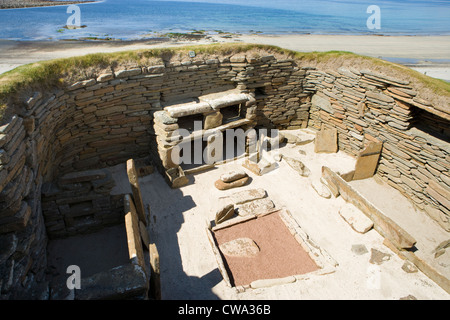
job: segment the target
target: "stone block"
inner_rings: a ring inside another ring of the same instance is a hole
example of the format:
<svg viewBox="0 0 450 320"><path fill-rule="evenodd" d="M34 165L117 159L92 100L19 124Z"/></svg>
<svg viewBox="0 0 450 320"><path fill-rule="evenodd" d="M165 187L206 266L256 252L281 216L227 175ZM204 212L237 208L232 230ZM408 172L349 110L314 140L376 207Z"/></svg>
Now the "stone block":
<svg viewBox="0 0 450 320"><path fill-rule="evenodd" d="M189 181L181 167L177 167L171 168L167 170L166 171L166 178L171 188L174 189L180 188L188 184L190 182Z"/></svg>
<svg viewBox="0 0 450 320"><path fill-rule="evenodd" d="M325 128L318 132L317 131L315 142L315 152L318 153L336 153L338 150L338 135L336 127L331 129Z"/></svg>
<svg viewBox="0 0 450 320"><path fill-rule="evenodd" d="M222 125L223 117L222 113L219 111L215 111L217 112L210 113L205 115L204 118L204 129L206 130L218 127Z"/></svg>

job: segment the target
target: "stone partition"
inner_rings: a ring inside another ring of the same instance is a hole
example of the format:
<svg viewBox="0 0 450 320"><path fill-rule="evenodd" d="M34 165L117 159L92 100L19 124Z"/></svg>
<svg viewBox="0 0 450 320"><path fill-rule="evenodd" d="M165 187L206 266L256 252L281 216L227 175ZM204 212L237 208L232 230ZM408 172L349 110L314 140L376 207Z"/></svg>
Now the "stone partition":
<svg viewBox="0 0 450 320"><path fill-rule="evenodd" d="M242 53L233 55L186 57L178 62L167 57L150 66L135 66L100 74L62 87L38 91L24 87L10 101L0 127L0 298L45 298L48 287L45 277L47 238L60 232L77 232L76 215L63 198L53 199L51 192L56 187L73 192L83 192L83 185L58 185L58 181L76 172L102 169L134 159L149 157L156 166L162 167L161 142L157 137L158 132L176 129L177 122L160 114L166 108L186 101L230 91L235 91L237 102L240 94L247 98L247 113L242 121L250 121L254 125L269 128L288 129L332 127L338 129L340 149L355 156L363 149L366 139L384 142L377 174L412 200L419 208L423 208L446 229L450 231L450 187L449 112L438 108L423 100L409 83L369 71L352 69L322 70L302 66L302 60L287 59L285 55L268 53L250 54ZM91 198L93 216L101 217L101 212L115 207ZM214 127L219 116L208 101L208 109L201 113ZM66 217L57 216L63 209L68 209ZM163 125L158 128L154 123L157 117Z"/></svg>

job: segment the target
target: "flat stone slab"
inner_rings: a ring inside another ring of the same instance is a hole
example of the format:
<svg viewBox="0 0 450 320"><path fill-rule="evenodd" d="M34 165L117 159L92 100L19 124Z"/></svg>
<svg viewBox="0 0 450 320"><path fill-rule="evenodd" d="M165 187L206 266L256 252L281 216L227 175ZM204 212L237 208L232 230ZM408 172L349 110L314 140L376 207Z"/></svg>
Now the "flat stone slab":
<svg viewBox="0 0 450 320"><path fill-rule="evenodd" d="M338 149L338 144L337 129L329 129L325 128L317 133L315 143L315 152L318 153L337 153Z"/></svg>
<svg viewBox="0 0 450 320"><path fill-rule="evenodd" d="M262 198L264 199L260 199L245 203L238 208L238 214L241 216L256 215L266 213L272 211L275 207L274 203L268 198Z"/></svg>
<svg viewBox="0 0 450 320"><path fill-rule="evenodd" d="M220 180L226 183L232 182L243 178L247 177L247 173L245 171L241 170L234 170L220 176Z"/></svg>
<svg viewBox="0 0 450 320"><path fill-rule="evenodd" d="M355 167L355 171L353 176L353 180L360 180L372 177L375 173L380 157L383 144L382 143L370 142L360 154L357 160Z"/></svg>
<svg viewBox="0 0 450 320"><path fill-rule="evenodd" d="M245 177L238 180L230 182L224 182L220 179L215 182L215 186L218 190L222 190L222 191L240 187L245 186L248 182L250 178L249 177Z"/></svg>
<svg viewBox="0 0 450 320"><path fill-rule="evenodd" d="M291 168L298 172L301 176L305 177L309 177L311 173L310 169L309 169L299 160L292 158L284 156L283 155L283 160L285 160Z"/></svg>
<svg viewBox="0 0 450 320"><path fill-rule="evenodd" d="M223 244L219 246L219 247L223 254L231 257L254 258L261 252L258 246L252 239L248 238L239 238Z"/></svg>
<svg viewBox="0 0 450 320"><path fill-rule="evenodd" d="M373 221L369 218L362 212L353 205L349 203L340 208L339 213L346 222L356 231L363 234L367 232L372 229L374 225Z"/></svg>
<svg viewBox="0 0 450 320"><path fill-rule="evenodd" d="M264 189L261 188L257 189L244 190L225 197L221 197L221 199L226 199L230 202L236 205L242 204L255 200L261 199L266 197L266 192Z"/></svg>

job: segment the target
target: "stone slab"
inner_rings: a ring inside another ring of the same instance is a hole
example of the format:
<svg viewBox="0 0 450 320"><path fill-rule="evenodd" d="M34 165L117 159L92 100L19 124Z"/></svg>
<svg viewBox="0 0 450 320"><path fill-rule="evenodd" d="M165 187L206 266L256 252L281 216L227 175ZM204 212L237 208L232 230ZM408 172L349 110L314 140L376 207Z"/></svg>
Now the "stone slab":
<svg viewBox="0 0 450 320"><path fill-rule="evenodd" d="M318 153L336 153L338 150L338 135L336 127L331 129L325 128L316 133L315 148L315 152Z"/></svg>
<svg viewBox="0 0 450 320"><path fill-rule="evenodd" d="M221 199L225 199L236 205L242 204L255 200L261 199L267 197L266 192L264 189L260 188L258 189L253 189L245 190L231 194L231 195L224 197L219 198Z"/></svg>
<svg viewBox="0 0 450 320"><path fill-rule="evenodd" d="M339 209L339 213L342 218L356 231L360 233L364 234L373 228L374 224L372 220L371 220L363 213L353 205L349 203L347 203Z"/></svg>
<svg viewBox="0 0 450 320"><path fill-rule="evenodd" d="M266 213L272 211L275 207L273 201L268 198L262 198L264 199L260 199L245 203L238 207L238 214L241 216L256 215Z"/></svg>
<svg viewBox="0 0 450 320"><path fill-rule="evenodd" d="M305 177L309 177L311 173L310 169L308 168L299 160L285 156L283 156L283 159L288 165L302 176Z"/></svg>
<svg viewBox="0 0 450 320"><path fill-rule="evenodd" d="M135 261L137 265L142 266L140 267L145 268L145 263L139 224L139 219L136 208L132 199L131 195L126 194L124 197L125 226L126 228L127 238L129 257L131 261Z"/></svg>
<svg viewBox="0 0 450 320"><path fill-rule="evenodd" d="M314 106L317 107L331 114L333 113L333 109L329 100L329 99L319 95L315 94L312 98L311 102L313 107Z"/></svg>
<svg viewBox="0 0 450 320"><path fill-rule="evenodd" d="M383 144L374 142L370 142L361 153L358 157L355 167L354 175L353 176L353 180L360 180L370 178L375 174L378 164L380 157Z"/></svg>
<svg viewBox="0 0 450 320"><path fill-rule="evenodd" d="M222 190L223 191L231 189L245 186L249 181L250 178L249 177L245 177L238 180L230 182L224 182L220 179L215 182L215 186L218 190Z"/></svg>
<svg viewBox="0 0 450 320"><path fill-rule="evenodd" d="M221 244L219 247L221 251L224 255L232 257L249 258L254 258L260 253L260 249L256 243L252 239L248 238L240 238Z"/></svg>
<svg viewBox="0 0 450 320"><path fill-rule="evenodd" d="M134 202L136 206L136 210L140 221L147 225L143 200L139 184L138 178L138 174L136 168L135 163L133 159L129 159L126 164L127 172L128 179L131 186L133 197Z"/></svg>
<svg viewBox="0 0 450 320"><path fill-rule="evenodd" d="M227 183L231 182L247 177L247 173L245 171L241 170L234 170L220 176L220 180Z"/></svg>

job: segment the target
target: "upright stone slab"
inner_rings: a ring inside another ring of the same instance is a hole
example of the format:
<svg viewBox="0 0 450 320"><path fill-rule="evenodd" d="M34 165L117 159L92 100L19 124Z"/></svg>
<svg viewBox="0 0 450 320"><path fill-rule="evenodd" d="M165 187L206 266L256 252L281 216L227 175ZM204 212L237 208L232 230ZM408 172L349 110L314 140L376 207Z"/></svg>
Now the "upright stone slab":
<svg viewBox="0 0 450 320"><path fill-rule="evenodd" d="M130 260L134 261L138 265L144 269L145 269L145 262L144 257L141 237L140 233L139 220L136 208L133 202L131 195L125 195L124 198L125 223L127 236L128 248Z"/></svg>
<svg viewBox="0 0 450 320"><path fill-rule="evenodd" d="M131 187L134 201L136 205L136 210L139 218L146 226L147 224L145 213L145 210L142 197L140 188L138 180L138 174L136 169L134 160L130 158L127 162L127 173L128 177Z"/></svg>
<svg viewBox="0 0 450 320"><path fill-rule="evenodd" d="M337 129L335 128L330 129L326 128L323 128L322 130L317 133L315 143L315 152L318 153L336 153L338 150L338 144Z"/></svg>
<svg viewBox="0 0 450 320"><path fill-rule="evenodd" d="M371 141L360 154L357 160L353 177L353 180L360 180L372 177L375 173L381 153L382 148L383 144L380 142L373 142Z"/></svg>

